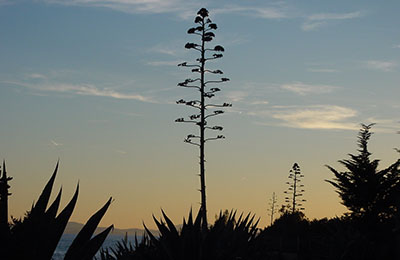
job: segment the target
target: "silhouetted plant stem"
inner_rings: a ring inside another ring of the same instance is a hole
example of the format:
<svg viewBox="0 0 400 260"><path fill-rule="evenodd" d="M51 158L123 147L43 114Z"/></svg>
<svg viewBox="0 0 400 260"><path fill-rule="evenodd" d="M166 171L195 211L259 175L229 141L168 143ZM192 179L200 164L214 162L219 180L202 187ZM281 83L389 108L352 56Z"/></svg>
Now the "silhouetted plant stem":
<svg viewBox="0 0 400 260"><path fill-rule="evenodd" d="M301 174L301 173L299 165L296 163L294 163L288 177L292 181L285 183L289 185L288 190L288 191L283 192L289 196L285 198L285 202L289 203L290 201L289 207L293 215L296 211L299 211L304 210L303 205L302 203L306 201L305 199L296 198L302 196L303 196L304 188L303 190L304 185L302 184L298 184L301 182L301 178L305 176Z"/></svg>
<svg viewBox="0 0 400 260"><path fill-rule="evenodd" d="M10 186L8 183L13 178L7 176L5 161L3 161L3 165L2 172L0 168L0 177L1 175L0 182L0 240L5 239L9 236L10 232L8 221L8 196L10 196L9 190Z"/></svg>
<svg viewBox="0 0 400 260"><path fill-rule="evenodd" d="M202 21L202 35L201 58L201 120L202 124L200 124L200 170L201 192L201 208L203 223L202 222L203 229L207 229L208 227L207 215L206 198L205 174L205 156L204 152L205 140L205 99L204 95L205 91L204 77L205 67L205 44L204 37L205 29L204 18Z"/></svg>
<svg viewBox="0 0 400 260"><path fill-rule="evenodd" d="M274 191L270 200L270 210L269 208L270 214L270 223L272 226L274 218L274 213L275 215L277 205L276 204L277 202L277 198L275 193Z"/></svg>
<svg viewBox="0 0 400 260"><path fill-rule="evenodd" d="M206 102L206 98L212 99L215 95L221 89L217 88L207 88L209 84L222 83L230 80L227 78L222 78L219 80L212 80L206 81L205 73L218 74L223 74L222 70L212 70L206 69L206 61L221 58L223 55L219 53L224 51L223 47L218 45L211 49L206 47L206 42L212 41L215 34L211 31L217 29L217 25L208 18L208 12L204 7L198 11L195 21L199 26L188 29L188 33L197 35L201 37L201 44L191 43L186 43L185 48L189 49L193 49L200 52L200 58L196 59L196 64L190 64L183 62L177 66L193 68L192 73L199 73L200 77L192 79L190 78L178 84L180 87L197 89L200 93L200 99L196 100L186 101L182 99L177 101L177 104L184 104L198 110L199 114L194 114L190 116L188 121L183 118L179 118L174 121L178 122L195 123L199 128L199 135L189 134L184 140L184 142L198 146L200 151L200 181L201 203L200 214L202 221L202 229L208 229L206 198L205 171L205 143L209 141L226 138L222 135L217 135L216 137L206 138L206 130L214 130L219 131L223 130L223 126L207 126L207 118L224 113L221 109L212 111L213 108L228 107L232 105L227 103L219 104L211 104ZM214 52L213 56L207 57L208 52ZM192 141L194 139L199 141ZM209 111L212 113L207 113Z"/></svg>

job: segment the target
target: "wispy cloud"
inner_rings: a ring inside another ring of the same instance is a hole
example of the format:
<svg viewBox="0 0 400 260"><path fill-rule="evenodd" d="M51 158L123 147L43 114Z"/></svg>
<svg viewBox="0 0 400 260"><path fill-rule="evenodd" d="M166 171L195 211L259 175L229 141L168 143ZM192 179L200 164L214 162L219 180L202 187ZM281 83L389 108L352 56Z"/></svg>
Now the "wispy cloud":
<svg viewBox="0 0 400 260"><path fill-rule="evenodd" d="M154 66L177 66L177 64L182 63L182 61L178 61L174 60L176 61L150 61L146 63L147 65Z"/></svg>
<svg viewBox="0 0 400 260"><path fill-rule="evenodd" d="M308 68L307 71L317 73L334 73L339 72L339 71L335 69L323 68Z"/></svg>
<svg viewBox="0 0 400 260"><path fill-rule="evenodd" d="M244 91L228 91L225 96L228 101L231 102L239 102L243 100L249 95L248 92Z"/></svg>
<svg viewBox="0 0 400 260"><path fill-rule="evenodd" d="M162 45L158 45L151 47L148 51L162 54L172 56L176 56L183 51L181 51L182 48L177 47L183 44L181 42L178 46L178 44L174 44L174 46L164 46L167 44Z"/></svg>
<svg viewBox="0 0 400 260"><path fill-rule="evenodd" d="M314 85L297 82L295 83L285 84L281 86L281 88L295 93L300 95L315 94L322 94L329 93L333 91L339 87L327 85Z"/></svg>
<svg viewBox="0 0 400 260"><path fill-rule="evenodd" d="M108 97L118 99L125 99L136 100L144 102L155 102L152 98L140 95L139 94L123 93L117 91L109 88L99 88L94 85L90 84L74 84L64 83L50 82L30 83L15 81L3 81L3 83L11 84L27 88L35 91L44 92L49 92L66 93L78 95L92 96L103 97Z"/></svg>
<svg viewBox="0 0 400 260"><path fill-rule="evenodd" d="M231 6L224 6L223 8L213 9L213 13L216 14L234 13L238 13L243 15L250 16L267 19L276 19L287 18L288 16L285 11L281 8L277 7L250 7L234 5L229 5Z"/></svg>
<svg viewBox="0 0 400 260"><path fill-rule="evenodd" d="M27 75L28 78L37 79L47 79L47 76L46 76L42 74L36 73L32 73Z"/></svg>
<svg viewBox="0 0 400 260"><path fill-rule="evenodd" d="M315 106L302 107L292 106L286 107L282 106L269 111L263 111L262 113L252 112L251 115L265 117L267 116L280 121L277 125L295 128L312 129L329 129L354 130L358 129L358 124L347 121L357 115L357 111L353 109L339 106L327 105L317 105Z"/></svg>
<svg viewBox="0 0 400 260"><path fill-rule="evenodd" d="M109 8L118 11L129 13L146 13L150 14L169 13L174 13L179 17L186 19L191 19L193 15L201 6L198 1L188 0L40 0L47 3L74 6L98 7ZM232 13L266 19L277 19L286 18L287 16L282 5L272 5L260 7L219 4L219 7L211 9L214 14L228 14Z"/></svg>
<svg viewBox="0 0 400 260"><path fill-rule="evenodd" d="M269 104L269 102L265 100L256 100L258 101L254 101L249 104L253 105L265 105Z"/></svg>
<svg viewBox="0 0 400 260"><path fill-rule="evenodd" d="M368 60L370 61L366 61L366 65L368 68L377 70L389 72L387 71L393 71L396 66L397 68L397 63L393 61L386 61L372 60Z"/></svg>
<svg viewBox="0 0 400 260"><path fill-rule="evenodd" d="M309 31L318 29L320 27L325 25L330 21L348 20L351 19L359 18L365 15L365 13L361 11L354 11L356 12L342 13L323 13L310 15L306 17L306 21L303 23L301 28L305 31Z"/></svg>
<svg viewBox="0 0 400 260"><path fill-rule="evenodd" d="M59 4L73 6L101 7L105 8L109 8L114 10L123 12L128 13L148 13L152 14L167 13L176 13L180 16L185 17L189 10L194 10L199 5L194 2L179 0L41 0L44 2L54 4Z"/></svg>
<svg viewBox="0 0 400 260"><path fill-rule="evenodd" d="M51 140L50 139L51 144L55 146L61 146L64 144L59 143L55 142L57 141Z"/></svg>
<svg viewBox="0 0 400 260"><path fill-rule="evenodd" d="M392 46L394 47L392 48L400 48L400 44L396 44Z"/></svg>

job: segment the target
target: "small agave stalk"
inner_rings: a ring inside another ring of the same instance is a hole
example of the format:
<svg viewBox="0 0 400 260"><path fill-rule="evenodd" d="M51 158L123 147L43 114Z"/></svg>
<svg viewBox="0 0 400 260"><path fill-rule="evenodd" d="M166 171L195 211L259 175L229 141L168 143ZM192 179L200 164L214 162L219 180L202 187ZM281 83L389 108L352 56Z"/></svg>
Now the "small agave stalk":
<svg viewBox="0 0 400 260"><path fill-rule="evenodd" d="M274 218L274 214L276 213L277 209L277 197L274 191L272 194L272 197L270 198L269 207L268 211L270 216L270 225L272 226Z"/></svg>
<svg viewBox="0 0 400 260"><path fill-rule="evenodd" d="M208 16L208 11L204 8L198 11L194 22L198 25L189 29L187 33L197 35L200 39L200 43L186 43L185 48L199 52L199 56L193 64L183 62L177 66L190 68L192 73L197 75L193 78L189 78L178 84L179 87L188 88L199 91L200 99L187 101L180 98L176 103L192 107L197 110L195 114L190 115L188 119L182 118L175 119L175 122L191 123L199 127L199 134L189 134L184 140L185 143L191 144L199 147L200 153L200 181L202 228L208 229L207 219L206 196L205 173L205 143L212 140L225 139L224 135L217 135L207 138L205 134L206 130L215 131L222 131L223 127L218 125L212 126L208 126L208 119L215 116L223 114L225 112L220 108L231 107L230 103L214 104L207 101L212 99L221 88L211 87L216 84L229 81L229 79L224 77L217 79L206 80L206 75L223 75L222 71L218 69L213 70L206 68L206 63L211 60L222 58L221 52L224 52L224 48L219 45L209 48L206 45L214 39L215 35L213 31L217 29L217 25L210 20Z"/></svg>
<svg viewBox="0 0 400 260"><path fill-rule="evenodd" d="M304 176L301 172L298 164L294 163L291 170L290 170L288 178L291 180L285 183L289 185L288 190L284 192L287 196L285 198L285 202L289 204L288 208L291 208L291 212L294 213L297 211L301 211L305 209L302 204L307 201L306 200L301 198L305 192L303 184L300 184L301 180Z"/></svg>
<svg viewBox="0 0 400 260"><path fill-rule="evenodd" d="M12 194L8 192L10 187L9 182L9 181L13 179L12 177L8 177L7 174L5 161L3 159L3 168L0 167L0 241L5 241L7 240L10 233L8 221L8 197ZM0 249L2 247L3 243L0 245Z"/></svg>

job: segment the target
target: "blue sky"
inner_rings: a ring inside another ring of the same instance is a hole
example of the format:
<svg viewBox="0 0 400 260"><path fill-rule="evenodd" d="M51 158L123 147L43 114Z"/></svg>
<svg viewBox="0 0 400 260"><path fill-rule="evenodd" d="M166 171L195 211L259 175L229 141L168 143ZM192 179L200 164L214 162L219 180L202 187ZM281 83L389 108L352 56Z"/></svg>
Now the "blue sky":
<svg viewBox="0 0 400 260"><path fill-rule="evenodd" d="M158 214L160 206L178 220L192 207L196 207L199 200L197 172L197 151L181 142L194 128L173 123L175 119L190 114L191 110L176 105L175 100L195 98L195 93L177 88L176 84L191 76L189 71L176 66L180 62L195 60L196 54L184 48L185 43L197 40L185 32L191 27L197 10L203 7L209 8L211 19L219 25L214 43L225 46L224 58L210 64L210 68L221 69L231 80L216 97L217 101L233 103L233 107L215 121L225 126L226 140L207 146L207 178L210 215L225 207L254 212L266 223L266 209L269 196L275 191L282 204L287 174L294 162L298 162L306 177L305 181L308 198L306 214L312 217L334 216L344 211L333 189L324 180L332 177L324 164L340 168L336 161L356 151L356 135L360 123L376 123L371 149L385 167L397 157L392 148L398 146L400 79L399 73L400 51L399 16L400 2L396 1L300 1L241 1L119 0L56 0L16 1L0 0L0 156L7 160L13 179L12 214L19 216L28 208L50 174L56 159L61 158L61 170L58 183L64 187L66 201L77 181L81 181L82 191L75 219L81 222L111 194L116 200L106 220L122 227L140 226L142 221L151 222L151 213Z"/></svg>

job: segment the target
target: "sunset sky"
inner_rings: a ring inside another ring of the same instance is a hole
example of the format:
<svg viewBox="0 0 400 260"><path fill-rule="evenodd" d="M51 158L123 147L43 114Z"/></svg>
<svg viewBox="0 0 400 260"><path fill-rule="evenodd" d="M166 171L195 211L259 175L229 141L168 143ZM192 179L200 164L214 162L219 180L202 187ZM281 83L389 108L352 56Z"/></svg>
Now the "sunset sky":
<svg viewBox="0 0 400 260"><path fill-rule="evenodd" d="M78 181L81 187L77 206L71 220L84 223L111 196L115 199L102 222L102 226L113 223L119 228L142 227L142 222L153 228L152 213L159 218L161 207L178 224L192 207L197 211L199 207L198 149L183 142L185 135L198 132L194 126L174 123L175 118L191 115L194 111L187 107L176 105L175 100L196 98L196 92L177 87L177 83L193 76L188 69L177 67L178 63L196 60L196 53L184 48L185 43L199 39L186 33L199 9L205 7L218 27L212 46L219 44L225 47L224 58L209 64L211 69L221 69L231 81L221 87L215 101L234 104L223 116L213 118L210 122L223 126L226 139L206 144L206 175L209 216L210 221L219 210L234 209L261 217L260 228L270 221L266 211L273 191L277 194L279 206L283 203L288 173L294 163L298 163L304 176L306 217L312 218L340 216L345 210L331 185L324 181L334 176L324 165L344 170L337 161L356 151L357 134L360 123L375 123L370 148L374 158L381 158L381 169L399 158L393 148L400 146L399 124L400 98L400 1L271 1L261 0L233 1L147 0L0 0L0 159L6 159L8 174L15 178L11 181L10 215L21 217L37 198L60 158L60 168L53 194L63 187L62 207L70 200Z"/></svg>

